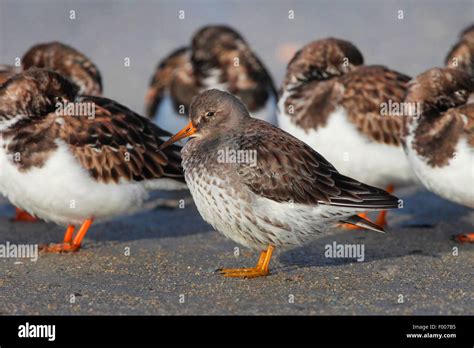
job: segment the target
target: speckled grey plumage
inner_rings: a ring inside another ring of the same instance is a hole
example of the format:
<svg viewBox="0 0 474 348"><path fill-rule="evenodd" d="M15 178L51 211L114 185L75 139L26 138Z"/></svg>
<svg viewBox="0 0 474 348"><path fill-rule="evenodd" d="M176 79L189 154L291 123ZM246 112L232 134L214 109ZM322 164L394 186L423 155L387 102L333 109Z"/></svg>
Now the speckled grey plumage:
<svg viewBox="0 0 474 348"><path fill-rule="evenodd" d="M380 189L366 185L341 174L319 154L302 142L283 131L265 122L251 118L242 103L235 97L228 93L216 90L209 90L199 95L191 105L190 116L194 127L198 130L182 150L183 165L186 180L201 216L218 231L240 244L255 249L264 249L270 245L286 248L306 243L322 233L330 226L361 211L393 208L398 206L397 198ZM222 161L222 154L243 151L249 155L253 150L256 157L256 162L237 163L232 161Z"/></svg>

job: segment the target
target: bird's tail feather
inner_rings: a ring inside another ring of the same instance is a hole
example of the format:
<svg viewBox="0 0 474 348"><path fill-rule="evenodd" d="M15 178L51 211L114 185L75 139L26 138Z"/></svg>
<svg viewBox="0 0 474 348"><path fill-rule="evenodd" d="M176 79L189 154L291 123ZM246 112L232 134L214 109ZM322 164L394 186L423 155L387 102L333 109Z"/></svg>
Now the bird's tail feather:
<svg viewBox="0 0 474 348"><path fill-rule="evenodd" d="M346 223L357 226L377 232L381 233L385 233L384 229L376 224L357 215L354 215L349 217L344 220L341 220L341 222Z"/></svg>

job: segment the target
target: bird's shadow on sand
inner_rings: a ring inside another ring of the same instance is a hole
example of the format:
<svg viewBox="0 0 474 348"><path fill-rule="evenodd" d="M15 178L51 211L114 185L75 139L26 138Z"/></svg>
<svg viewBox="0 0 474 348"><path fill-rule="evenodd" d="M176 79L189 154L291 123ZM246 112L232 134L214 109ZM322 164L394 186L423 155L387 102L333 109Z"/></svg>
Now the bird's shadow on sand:
<svg viewBox="0 0 474 348"><path fill-rule="evenodd" d="M436 258L445 253L451 253L454 246L461 246L453 240L453 236L460 233L472 232L474 216L474 212L470 209L447 201L425 190L420 190L404 197L404 208L396 212L390 212L389 225L385 234L362 230L351 230L335 229L330 234L307 245L283 252L279 255L279 262L287 267L337 266L360 262L355 258L345 258L331 257L330 253L326 254L326 250L333 249L333 243L345 245L350 244L364 245L364 262L402 257L408 255L416 255ZM472 247L470 244L463 247Z"/></svg>

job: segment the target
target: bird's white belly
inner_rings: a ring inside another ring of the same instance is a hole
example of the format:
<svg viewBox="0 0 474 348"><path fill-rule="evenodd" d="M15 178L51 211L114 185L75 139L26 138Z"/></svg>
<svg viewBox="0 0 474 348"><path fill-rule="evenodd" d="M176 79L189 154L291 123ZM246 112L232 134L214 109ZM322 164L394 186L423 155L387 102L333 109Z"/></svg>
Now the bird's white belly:
<svg viewBox="0 0 474 348"><path fill-rule="evenodd" d="M406 158L402 148L373 142L361 135L355 126L348 121L346 111L342 108L337 108L334 113L329 116L327 123L324 127L320 127L316 130L312 129L306 131L292 122L290 116L280 111L278 115L279 127L306 143L328 160L341 173L367 184L383 188L390 184L397 186L408 184L416 181L415 176ZM284 110L283 104L280 104L279 110Z"/></svg>
<svg viewBox="0 0 474 348"><path fill-rule="evenodd" d="M148 194L142 183L105 184L96 182L78 162L70 152L65 143L58 142L59 148L53 153L42 167L33 167L24 172L20 172L15 165L10 162L4 150L0 145L0 192L8 198L15 205L45 220L64 225L71 224L80 224L87 218L93 217L100 220L123 213L135 206L141 204Z"/></svg>
<svg viewBox="0 0 474 348"><path fill-rule="evenodd" d="M462 138L457 145L454 158L450 159L449 163L442 167L432 167L428 165L427 160L416 153L412 146L413 136L410 135L405 142L407 143L406 150L407 156L417 176L427 189L439 195L444 198L469 207L474 208L474 149L468 146L466 139Z"/></svg>
<svg viewBox="0 0 474 348"><path fill-rule="evenodd" d="M232 187L231 183L217 177L204 175L186 175L186 181L199 212L205 221L212 225L215 229L233 241L246 247L258 250L264 250L270 245L276 246L280 248L289 248L301 245L317 238L329 228L343 218L357 213L358 209L352 209L320 205L315 207L301 204L294 204L290 202L276 202L252 193L244 194L236 188Z"/></svg>
<svg viewBox="0 0 474 348"><path fill-rule="evenodd" d="M189 121L189 117L185 114L181 115L177 112L175 108L171 98L168 93L167 93L160 104L157 113L156 117L154 117L154 122L161 128L173 134L175 134L182 129L187 125Z"/></svg>

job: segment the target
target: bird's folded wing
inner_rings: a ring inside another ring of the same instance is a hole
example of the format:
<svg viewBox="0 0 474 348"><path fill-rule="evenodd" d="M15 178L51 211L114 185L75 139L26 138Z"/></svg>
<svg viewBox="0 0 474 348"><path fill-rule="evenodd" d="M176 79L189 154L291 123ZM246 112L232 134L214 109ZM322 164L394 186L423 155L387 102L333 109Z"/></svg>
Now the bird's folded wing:
<svg viewBox="0 0 474 348"><path fill-rule="evenodd" d="M377 142L392 145L399 145L405 117L401 113L404 99L410 77L388 69L382 66L369 66L367 67L361 67L341 77L338 82L343 85L343 92L341 103L347 111L349 120L362 132L368 136L368 138Z"/></svg>
<svg viewBox="0 0 474 348"><path fill-rule="evenodd" d="M250 48L246 45L241 45L240 49L227 52L223 58L225 62L223 65L226 69L227 87L229 91L240 98L251 112L259 109L265 105L269 97L272 95L276 98L277 92L271 76L265 66ZM238 63L234 60L238 58Z"/></svg>
<svg viewBox="0 0 474 348"><path fill-rule="evenodd" d="M377 209L397 207L398 203L397 198L380 189L359 182L341 174L326 160L314 150L299 140L280 130L262 122L257 123L261 126L253 128L252 133L240 139L240 150L256 151L256 165L250 164L239 164L237 172L241 179L251 191L256 194L278 202L290 202L311 205L321 204L370 209Z"/></svg>
<svg viewBox="0 0 474 348"><path fill-rule="evenodd" d="M77 98L76 103L92 103L95 115L85 115L63 116L59 132L60 138L68 144L71 150L80 163L99 182L139 181L156 179L164 177L182 178L180 148L175 145L161 151L157 149L164 141L161 137L170 137L169 133L161 129L148 120L116 102L105 98L85 96Z"/></svg>
<svg viewBox="0 0 474 348"><path fill-rule="evenodd" d="M169 91L172 87L178 70L184 70L186 64L190 64L190 51L188 47L183 47L178 49L162 60L158 65L151 79L145 99L145 115L150 118L154 117L167 90Z"/></svg>

